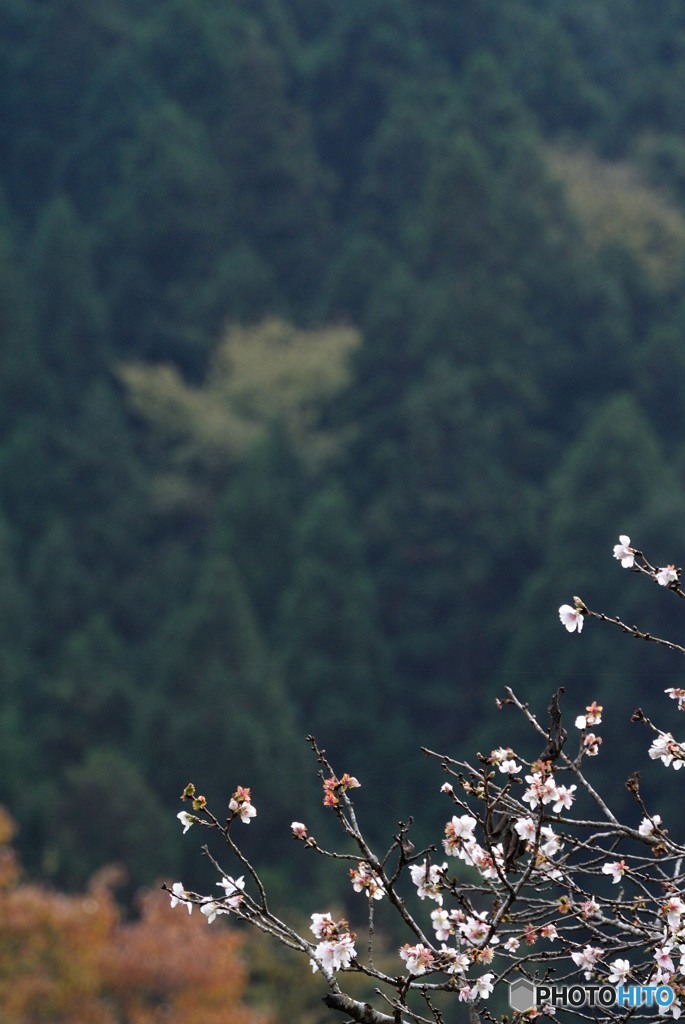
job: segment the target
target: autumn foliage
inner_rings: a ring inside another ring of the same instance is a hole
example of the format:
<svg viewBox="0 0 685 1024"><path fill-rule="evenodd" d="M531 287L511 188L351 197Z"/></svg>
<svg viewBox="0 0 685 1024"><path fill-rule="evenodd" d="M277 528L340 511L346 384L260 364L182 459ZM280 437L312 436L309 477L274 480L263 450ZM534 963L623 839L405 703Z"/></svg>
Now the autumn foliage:
<svg viewBox="0 0 685 1024"><path fill-rule="evenodd" d="M21 881L17 859L11 847L13 824L6 812L0 809L0 1020L5 1024L150 1024L164 1020L165 1024L268 1024L268 1015L246 1004L247 973L241 957L242 938L220 925L209 930L201 915L169 914L168 899L159 889L139 895L136 919L125 921L112 893L119 879L116 869L105 870L94 878L85 894L69 895Z"/></svg>

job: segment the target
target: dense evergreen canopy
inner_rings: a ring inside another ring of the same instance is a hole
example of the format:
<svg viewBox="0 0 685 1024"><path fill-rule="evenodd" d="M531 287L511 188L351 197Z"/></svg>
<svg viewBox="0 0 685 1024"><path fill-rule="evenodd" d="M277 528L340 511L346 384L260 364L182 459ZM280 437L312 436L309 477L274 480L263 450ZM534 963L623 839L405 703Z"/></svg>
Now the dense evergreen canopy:
<svg viewBox="0 0 685 1024"><path fill-rule="evenodd" d="M637 600L610 551L622 531L665 563L683 553L685 331L685 8L679 0L507 0L159 0L6 0L0 11L0 751L5 799L22 826L23 854L31 866L74 886L107 860L124 860L139 883L181 866L175 800L190 777L215 803L246 784L271 829L301 817L308 769L303 736L314 731L337 765L362 777L379 831L423 804L429 779L417 752L421 743L450 753L476 734L483 748L512 740L493 703L504 681L541 706L561 682L574 714L595 698L608 707L650 702L674 678L667 657L649 663L588 627L582 651L560 630L556 608L574 592L637 617ZM603 753L607 773L618 770L632 735L621 718ZM657 602L648 625L669 627Z"/></svg>

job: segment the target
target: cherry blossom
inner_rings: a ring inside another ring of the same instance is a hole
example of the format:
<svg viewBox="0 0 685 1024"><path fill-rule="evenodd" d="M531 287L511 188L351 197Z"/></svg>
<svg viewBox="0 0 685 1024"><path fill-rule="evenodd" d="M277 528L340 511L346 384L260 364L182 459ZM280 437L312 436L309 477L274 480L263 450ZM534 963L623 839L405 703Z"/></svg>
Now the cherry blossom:
<svg viewBox="0 0 685 1024"><path fill-rule="evenodd" d="M664 691L670 698L678 701L678 711L685 711L685 689L673 687L669 687Z"/></svg>
<svg viewBox="0 0 685 1024"><path fill-rule="evenodd" d="M618 884L627 870L627 866L623 860L620 860L616 862L604 864L601 869L603 874L611 875L613 884Z"/></svg>
<svg viewBox="0 0 685 1024"><path fill-rule="evenodd" d="M326 975L330 977L332 972L343 969L347 969L357 954L353 943L356 936L350 932L346 919L342 919L336 923L329 912L321 914L314 912L311 916L312 923L310 928L315 937L320 940L315 949L314 956L310 961L313 972L318 971L320 965Z"/></svg>
<svg viewBox="0 0 685 1024"><path fill-rule="evenodd" d="M303 823L295 821L291 823L291 829L294 836L299 839L306 839L308 830L307 831L307 826Z"/></svg>
<svg viewBox="0 0 685 1024"><path fill-rule="evenodd" d="M603 954L603 950L598 947L594 947L587 945L581 950L572 952L571 956L574 962L584 973L585 979L589 980L592 975L594 967L597 961Z"/></svg>
<svg viewBox="0 0 685 1024"><path fill-rule="evenodd" d="M424 974L433 967L433 953L430 948L421 943L414 946L406 943L399 951L399 955L405 962L409 973L416 976L419 976Z"/></svg>
<svg viewBox="0 0 685 1024"><path fill-rule="evenodd" d="M662 911L667 920L669 927L674 931L680 930L681 917L685 910L685 904L680 897L675 896L668 899L663 906Z"/></svg>
<svg viewBox="0 0 685 1024"><path fill-rule="evenodd" d="M201 907L201 913L207 916L208 923L211 924L218 915L228 913L229 911L227 907L221 902L214 900L206 900Z"/></svg>
<svg viewBox="0 0 685 1024"><path fill-rule="evenodd" d="M661 817L659 814L655 814L652 818L644 817L641 822L638 829L639 834L643 836L648 836L652 835L661 823Z"/></svg>
<svg viewBox="0 0 685 1024"><path fill-rule="evenodd" d="M321 939L329 938L335 934L337 930L337 926L333 920L331 914L328 912L323 914L313 913L311 916L312 923L310 929L316 938Z"/></svg>
<svg viewBox="0 0 685 1024"><path fill-rule="evenodd" d="M251 802L250 789L249 787L238 786L231 798L229 802L229 808L233 813L238 815L243 823L249 824L251 818L255 817L257 812Z"/></svg>
<svg viewBox="0 0 685 1024"><path fill-rule="evenodd" d="M541 803L545 805L558 800L558 790L553 775L550 774L545 777L536 772L531 775L526 776L525 779L529 784L529 788L525 791L521 799L529 804L533 810Z"/></svg>
<svg viewBox="0 0 685 1024"><path fill-rule="evenodd" d="M624 959L618 958L609 963L611 971L606 980L611 984L622 985L627 980L630 969L630 962Z"/></svg>
<svg viewBox="0 0 685 1024"><path fill-rule="evenodd" d="M472 984L471 989L473 995L486 999L490 996L493 990L494 986L493 982L494 974L490 972L483 975Z"/></svg>
<svg viewBox="0 0 685 1024"><path fill-rule="evenodd" d="M597 756L599 752L599 748L602 743L602 738L597 736L593 733L587 733L583 738L582 744L583 746L583 752L588 756Z"/></svg>
<svg viewBox="0 0 685 1024"><path fill-rule="evenodd" d="M674 565L669 565L659 569L656 573L655 577L659 585L666 587L673 583L677 582L679 573L675 568Z"/></svg>
<svg viewBox="0 0 685 1024"><path fill-rule="evenodd" d="M540 933L541 937L546 939L549 941L553 941L558 938L558 933L556 927L553 923L549 923L540 928Z"/></svg>
<svg viewBox="0 0 685 1024"><path fill-rule="evenodd" d="M620 535L618 544L614 545L613 552L614 558L620 560L623 568L630 568L634 566L635 553L633 549L630 545L630 537L626 535Z"/></svg>
<svg viewBox="0 0 685 1024"><path fill-rule="evenodd" d="M561 849L563 845L559 837L554 832L551 826L543 826L541 829L541 839L545 840L540 847L540 852L549 858L554 856Z"/></svg>
<svg viewBox="0 0 685 1024"><path fill-rule="evenodd" d="M470 960L467 954L458 952L457 950L447 947L444 943L441 945L440 958L442 962L447 964L446 971L450 974L462 974L467 970L470 965Z"/></svg>
<svg viewBox="0 0 685 1024"><path fill-rule="evenodd" d="M460 817L454 816L445 826L443 844L446 853L451 856L457 856L464 843L473 840L473 832L477 823L476 819L468 814L465 814Z"/></svg>
<svg viewBox="0 0 685 1024"><path fill-rule="evenodd" d="M220 881L215 884L225 889L226 896L224 902L225 907L229 910L236 910L243 901L244 877L242 876L236 880L232 878L224 876Z"/></svg>
<svg viewBox="0 0 685 1024"><path fill-rule="evenodd" d="M581 632L583 627L583 613L579 608L575 608L567 604L565 604L559 607L559 617L562 623L569 632Z"/></svg>
<svg viewBox="0 0 685 1024"><path fill-rule="evenodd" d="M442 877L447 869L447 862L440 865L429 865L425 859L421 865L411 865L409 869L413 882L417 889L419 897L423 900L427 897L442 906L443 898L441 891Z"/></svg>
<svg viewBox="0 0 685 1024"><path fill-rule="evenodd" d="M334 774L329 778L323 780L324 798L323 802L324 806L331 807L337 806L340 802L340 798L339 794L351 788L359 788L362 784L354 777L345 772L339 780Z"/></svg>
<svg viewBox="0 0 685 1024"><path fill-rule="evenodd" d="M443 941L447 940L454 930L452 920L449 913L441 908L431 912L431 919L436 935L437 941Z"/></svg>
<svg viewBox="0 0 685 1024"><path fill-rule="evenodd" d="M490 926L486 919L488 913L484 911L473 915L469 915L464 921L459 924L459 931L467 940L475 945L482 945L488 937L490 930Z"/></svg>
<svg viewBox="0 0 685 1024"><path fill-rule="evenodd" d="M356 955L356 950L354 946L354 936L350 933L344 933L334 940L327 940L318 944L315 950L315 956L320 963L325 974L329 976L335 971L348 969ZM314 973L319 969L319 964L314 958L310 962Z"/></svg>
<svg viewBox="0 0 685 1024"><path fill-rule="evenodd" d="M595 900L591 898L580 904L580 915L583 920L587 920L599 914L600 909L598 904Z"/></svg>
<svg viewBox="0 0 685 1024"><path fill-rule="evenodd" d="M514 828L520 838L531 843L535 840L537 826L534 820L530 817L518 818L514 823Z"/></svg>
<svg viewBox="0 0 685 1024"><path fill-rule="evenodd" d="M662 947L656 947L654 954L654 960L659 968L663 971L673 972L675 969L673 961L670 955L672 951L672 947L670 944L666 944Z"/></svg>
<svg viewBox="0 0 685 1024"><path fill-rule="evenodd" d="M372 898L378 900L382 899L384 895L384 890L380 881L366 862L360 862L358 868L354 868L350 869L350 876L352 880L354 890L358 892L364 891L368 898Z"/></svg>
<svg viewBox="0 0 685 1024"><path fill-rule="evenodd" d="M554 813L560 813L563 808L570 809L575 799L574 792L578 787L574 784L569 787L561 785L556 788L556 801L553 806Z"/></svg>
<svg viewBox="0 0 685 1024"><path fill-rule="evenodd" d="M593 726L601 724L602 718L603 706L597 705L594 700L592 704L586 707L586 714L577 716L575 720L575 726L580 729L584 729L589 726Z"/></svg>
<svg viewBox="0 0 685 1024"><path fill-rule="evenodd" d="M182 903L187 907L189 915L192 913L193 905L188 899L188 894L184 889L182 883L177 882L172 885L170 897L170 905L172 909L180 903Z"/></svg>
<svg viewBox="0 0 685 1024"><path fill-rule="evenodd" d="M177 814L177 817L184 827L183 830L183 834L187 833L187 832L198 819L187 812L182 811Z"/></svg>
<svg viewBox="0 0 685 1024"><path fill-rule="evenodd" d="M667 766L672 766L675 771L679 770L685 763L685 752L680 744L677 743L670 732L666 733L660 733L658 737L654 740L648 752L651 759L661 759L662 763Z"/></svg>

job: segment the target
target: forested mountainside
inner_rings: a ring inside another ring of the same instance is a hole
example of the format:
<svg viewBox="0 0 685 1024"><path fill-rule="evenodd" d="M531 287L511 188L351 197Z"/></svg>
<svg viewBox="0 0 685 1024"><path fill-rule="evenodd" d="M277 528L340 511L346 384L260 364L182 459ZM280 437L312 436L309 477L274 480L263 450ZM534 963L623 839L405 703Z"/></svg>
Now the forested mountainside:
<svg viewBox="0 0 685 1024"><path fill-rule="evenodd" d="M570 715L595 699L605 705L604 772L620 780L635 735L626 721L635 702L648 708L679 678L675 659L588 627L580 645L560 628L556 609L573 594L653 630L678 635L677 603L621 570L610 554L621 531L662 564L685 557L685 344L685 7L677 0L344 0L6 0L0 9L0 756L5 802L20 824L22 856L34 871L74 887L105 862L124 861L135 883L198 866L195 848L181 849L177 797L191 778L216 804L239 784L251 786L261 830L250 836L289 899L293 866L269 838L318 801L304 737L313 732L339 768L361 778L363 804L379 832L424 809L441 782L419 754L421 744L449 753L516 743L512 722L493 703L508 684L543 713L551 692L563 684Z"/></svg>

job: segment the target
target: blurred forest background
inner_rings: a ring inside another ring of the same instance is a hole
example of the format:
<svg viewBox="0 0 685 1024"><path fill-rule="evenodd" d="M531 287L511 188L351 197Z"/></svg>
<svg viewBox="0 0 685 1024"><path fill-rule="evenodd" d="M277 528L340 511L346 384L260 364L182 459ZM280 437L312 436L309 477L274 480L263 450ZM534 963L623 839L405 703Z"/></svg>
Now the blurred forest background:
<svg viewBox="0 0 685 1024"><path fill-rule="evenodd" d="M125 863L132 888L165 876L193 885L206 871L193 833L181 842L177 797L190 779L220 808L237 785L250 785L258 816L245 833L282 903L302 901L296 879L326 888L289 834L290 820L306 820L316 835L327 827L304 737L313 732L339 768L360 777L359 810L381 838L411 813L440 828L439 774L418 752L421 745L458 756L518 742L517 723L493 703L508 684L542 713L559 684L574 717L594 698L607 708L597 777L634 816L622 783L648 742L627 719L638 702L653 716L668 713L662 688L682 682L676 660L589 624L581 639L562 631L556 609L576 592L590 605L678 638L677 604L612 561L612 546L624 531L660 565L685 555L685 5L676 0L185 0L5 0L0 9L0 765L4 802L19 825L18 847L29 872L74 890L108 862ZM658 764L645 779L645 797L669 799Z"/></svg>

